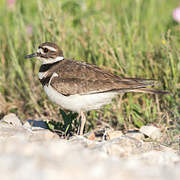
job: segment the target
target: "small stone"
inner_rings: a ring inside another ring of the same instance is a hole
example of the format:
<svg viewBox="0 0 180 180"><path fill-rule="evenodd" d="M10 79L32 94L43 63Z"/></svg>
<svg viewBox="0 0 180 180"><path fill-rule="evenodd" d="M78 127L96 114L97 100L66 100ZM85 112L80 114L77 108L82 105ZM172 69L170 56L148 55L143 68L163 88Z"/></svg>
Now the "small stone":
<svg viewBox="0 0 180 180"><path fill-rule="evenodd" d="M150 151L136 155L131 157L132 160L141 160L139 161L146 163L144 164L153 165L175 165L173 164L180 161L180 155L179 157L177 153L176 153L171 150L172 151L167 151L163 152L155 150L151 150L153 151Z"/></svg>
<svg viewBox="0 0 180 180"><path fill-rule="evenodd" d="M143 134L139 132L129 132L125 134L126 136L136 138L134 139L143 140L144 138L144 134Z"/></svg>
<svg viewBox="0 0 180 180"><path fill-rule="evenodd" d="M41 141L54 140L52 139L56 140L60 138L59 137L56 133L51 132L50 130L44 129L39 129L41 130L32 131L32 133L29 138L31 142L32 141Z"/></svg>
<svg viewBox="0 0 180 180"><path fill-rule="evenodd" d="M24 123L23 127L35 129L49 129L45 121L39 120L28 120Z"/></svg>
<svg viewBox="0 0 180 180"><path fill-rule="evenodd" d="M98 149L102 151L103 151L109 155L112 155L118 157L128 157L128 156L141 153L142 151L143 142L138 140L137 139L126 136L122 136L106 141L102 144L99 145Z"/></svg>
<svg viewBox="0 0 180 180"><path fill-rule="evenodd" d="M95 140L96 137L94 132L92 132L86 137L90 140Z"/></svg>
<svg viewBox="0 0 180 180"><path fill-rule="evenodd" d="M108 131L106 132L105 133L105 138L106 140L110 140L116 138L117 138L123 135L122 131Z"/></svg>
<svg viewBox="0 0 180 180"><path fill-rule="evenodd" d="M162 134L161 133L160 129L154 126L142 126L139 131L145 135L153 139L154 140L156 140L160 138Z"/></svg>
<svg viewBox="0 0 180 180"><path fill-rule="evenodd" d="M31 129L33 127L31 125L27 120L23 125L24 128Z"/></svg>
<svg viewBox="0 0 180 180"><path fill-rule="evenodd" d="M11 113L3 117L2 121L8 122L7 123L12 125L15 126L22 126L22 124L20 120L14 113Z"/></svg>

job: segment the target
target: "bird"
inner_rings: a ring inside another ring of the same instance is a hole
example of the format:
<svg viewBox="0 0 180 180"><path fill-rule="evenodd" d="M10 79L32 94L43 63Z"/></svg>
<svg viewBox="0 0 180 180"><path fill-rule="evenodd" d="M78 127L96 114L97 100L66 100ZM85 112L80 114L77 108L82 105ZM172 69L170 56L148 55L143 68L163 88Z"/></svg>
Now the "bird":
<svg viewBox="0 0 180 180"><path fill-rule="evenodd" d="M151 89L146 86L153 86L157 84L157 80L152 79L134 78L124 77L114 74L95 65L86 63L86 62L74 60L75 59L68 59L64 57L63 52L58 45L52 42L44 42L39 45L36 52L25 56L25 58L33 58L35 57L42 62L38 74L39 79L43 87L45 92L51 101L57 104L61 108L75 112L79 113L80 123L77 134L79 135L83 135L86 119L85 112L92 110L98 109L107 104L111 103L112 99L116 96L121 93L132 92L138 92L154 94L167 94L168 92L163 90Z"/></svg>

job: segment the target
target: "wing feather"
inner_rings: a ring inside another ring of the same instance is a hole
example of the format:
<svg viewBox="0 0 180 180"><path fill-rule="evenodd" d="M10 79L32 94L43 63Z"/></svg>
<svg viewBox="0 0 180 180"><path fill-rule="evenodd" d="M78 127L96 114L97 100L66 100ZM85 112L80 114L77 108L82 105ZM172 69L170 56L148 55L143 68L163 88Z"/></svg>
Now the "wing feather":
<svg viewBox="0 0 180 180"><path fill-rule="evenodd" d="M111 73L104 70L94 65L83 63L85 62L80 62L72 60L68 60L66 59L59 63L58 68L56 65L56 69L51 69L52 72L56 72L58 76L59 77L53 77L50 83L52 87L62 94L66 95L83 94L99 93L111 91L121 91L125 92L131 90L142 88L144 88L149 85L155 85L156 81L151 79L128 78L124 78Z"/></svg>

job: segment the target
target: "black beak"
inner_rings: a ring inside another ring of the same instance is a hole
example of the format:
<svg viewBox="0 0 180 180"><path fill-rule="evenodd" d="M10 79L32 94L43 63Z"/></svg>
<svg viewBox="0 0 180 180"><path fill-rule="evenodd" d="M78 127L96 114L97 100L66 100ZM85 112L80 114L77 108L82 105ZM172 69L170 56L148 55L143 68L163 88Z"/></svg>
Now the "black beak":
<svg viewBox="0 0 180 180"><path fill-rule="evenodd" d="M33 53L29 55L27 55L24 57L25 59L30 58L37 57L37 53Z"/></svg>

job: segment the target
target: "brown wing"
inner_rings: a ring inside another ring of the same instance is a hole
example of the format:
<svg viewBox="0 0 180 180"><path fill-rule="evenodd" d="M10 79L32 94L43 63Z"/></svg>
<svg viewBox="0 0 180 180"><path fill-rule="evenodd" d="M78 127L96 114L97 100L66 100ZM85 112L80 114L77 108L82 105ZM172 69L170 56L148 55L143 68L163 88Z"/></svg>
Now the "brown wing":
<svg viewBox="0 0 180 180"><path fill-rule="evenodd" d="M149 80L144 79L128 78L123 78L113 74L101 69L94 65L87 64L85 63L66 59L66 60L61 61L56 69L51 69L52 72L56 72L58 75L58 77L53 77L51 81L51 86L53 87L59 92L65 95L82 94L99 93L111 91L126 91L134 89L143 88L147 86L148 85L152 85L155 83L153 82L148 83Z"/></svg>

